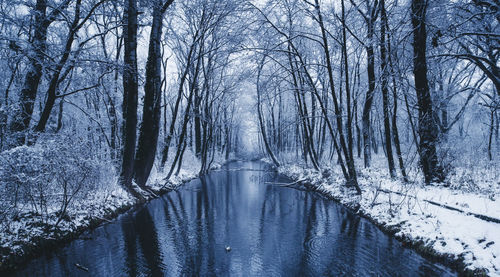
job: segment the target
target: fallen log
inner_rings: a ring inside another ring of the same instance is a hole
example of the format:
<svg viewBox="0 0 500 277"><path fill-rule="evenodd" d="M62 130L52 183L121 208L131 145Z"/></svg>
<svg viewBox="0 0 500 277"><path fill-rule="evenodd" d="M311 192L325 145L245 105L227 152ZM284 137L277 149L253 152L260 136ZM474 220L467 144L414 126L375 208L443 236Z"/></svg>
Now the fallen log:
<svg viewBox="0 0 500 277"><path fill-rule="evenodd" d="M473 216L482 220L486 221L500 224L500 219L488 216L471 212L465 211L456 207L455 207L440 203L430 200L424 199L420 199L430 204L444 208L454 211L456 211L464 214ZM417 197L410 195L406 195L402 193L383 189L377 189L385 193L391 193L398 194L398 195L411 197L417 199Z"/></svg>

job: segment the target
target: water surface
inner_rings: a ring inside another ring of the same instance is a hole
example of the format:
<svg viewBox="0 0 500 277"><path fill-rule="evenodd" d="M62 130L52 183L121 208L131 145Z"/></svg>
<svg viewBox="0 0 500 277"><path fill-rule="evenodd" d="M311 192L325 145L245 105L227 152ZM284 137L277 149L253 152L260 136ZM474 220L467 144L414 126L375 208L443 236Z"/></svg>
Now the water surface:
<svg viewBox="0 0 500 277"><path fill-rule="evenodd" d="M353 214L340 205L317 194L272 184L290 181L267 169L265 164L258 162L234 162L159 198L132 212L126 213L113 222L97 228L66 246L32 261L14 276L190 276L194 275L241 276L452 276L457 274L441 265L430 262L386 235L370 222ZM76 263L88 268L88 273L76 267Z"/></svg>

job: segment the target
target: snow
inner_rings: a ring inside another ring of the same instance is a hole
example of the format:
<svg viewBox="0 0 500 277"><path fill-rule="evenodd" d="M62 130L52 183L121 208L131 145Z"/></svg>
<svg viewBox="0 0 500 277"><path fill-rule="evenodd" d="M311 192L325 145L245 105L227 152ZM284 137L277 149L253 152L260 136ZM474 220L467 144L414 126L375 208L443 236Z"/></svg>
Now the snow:
<svg viewBox="0 0 500 277"><path fill-rule="evenodd" d="M448 179L450 187L436 186L425 186L421 181L421 177L417 171L411 173L410 182L406 184L398 179L391 179L387 172L384 156L376 156L371 168L363 169L362 164L356 164L359 171L359 184L362 190L362 196L355 195L354 190L345 187L343 177L337 166L325 167L323 169L329 168L333 173L326 179L318 172L304 165L289 162L281 166L278 171L294 180L302 180L316 190L339 201L343 204L353 208L386 229L395 231L395 236L405 241L421 242L441 256L447 256L457 260L462 260L468 270L486 270L490 276L500 276L500 224L475 217L472 213L500 219L500 192L498 166L482 167L480 171L473 167L468 168L462 167L457 168ZM474 189L467 189L469 186L458 183L464 175L468 175L470 182L474 184ZM461 210L462 212L431 204L435 202Z"/></svg>
<svg viewBox="0 0 500 277"><path fill-rule="evenodd" d="M47 214L45 220L35 214L27 203L23 208L17 208L23 212L18 213L17 218L8 218L0 223L0 268L8 264L10 259L24 258L33 249L43 247L43 242L63 240L90 228L97 222L108 222L112 218L138 204L137 200L119 185L117 173L110 167L105 175L109 177L103 183L97 184L95 189L91 191L81 192L68 208L67 213L67 219L60 222L56 231L53 227L56 223L58 218L57 213L61 207L59 202L49 202L47 208ZM178 175L173 175L169 180L165 180L165 175L170 167L169 160L162 172L157 164L153 169L147 185L154 191L167 191L171 189L175 189L186 182L197 177L200 170L200 162L188 149L183 160L183 165ZM219 168L224 161L223 155L217 154L211 167L212 169ZM155 197L155 195L147 194L147 198Z"/></svg>

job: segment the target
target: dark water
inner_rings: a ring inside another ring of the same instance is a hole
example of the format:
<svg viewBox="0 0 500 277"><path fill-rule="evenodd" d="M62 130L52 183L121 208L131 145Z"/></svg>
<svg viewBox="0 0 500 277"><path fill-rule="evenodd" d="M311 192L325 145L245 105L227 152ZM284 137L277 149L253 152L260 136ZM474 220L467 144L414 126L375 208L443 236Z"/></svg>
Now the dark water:
<svg viewBox="0 0 500 277"><path fill-rule="evenodd" d="M139 209L124 215L114 222L98 228L67 246L33 261L20 271L16 276L190 276L194 275L243 276L446 276L456 274L445 267L430 262L384 234L368 221L352 214L341 206L314 193L264 183L289 181L266 170L265 165L257 162L235 162L222 169L183 186L179 191L171 192ZM89 272L76 268L75 263L83 265ZM225 250L226 246L230 246L230 253Z"/></svg>

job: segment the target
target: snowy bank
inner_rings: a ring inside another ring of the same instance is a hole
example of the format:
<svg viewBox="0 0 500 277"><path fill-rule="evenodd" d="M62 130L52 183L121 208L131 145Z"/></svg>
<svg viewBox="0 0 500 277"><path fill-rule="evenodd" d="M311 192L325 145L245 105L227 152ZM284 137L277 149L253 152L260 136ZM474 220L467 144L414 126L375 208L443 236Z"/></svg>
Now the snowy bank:
<svg viewBox="0 0 500 277"><path fill-rule="evenodd" d="M74 194L78 195L67 209L62 220L60 218L59 202L53 200L46 203L46 210L42 213L35 211L30 205L26 204L18 209L15 213L8 213L2 210L2 221L0 225L0 272L14 270L23 263L45 251L58 247L74 239L86 231L108 222L119 215L144 203L140 203L118 184L118 176L111 165L105 175L107 179L96 180L104 183L97 184L94 189ZM147 185L152 193L144 196L149 200L174 189L191 180L197 178L200 168L200 162L187 150L185 159L178 175L173 175L169 180L165 180L166 173L155 166ZM217 155L210 168L213 169L220 168L224 160L222 155ZM165 168L169 168L168 162ZM106 167L100 169L106 170Z"/></svg>
<svg viewBox="0 0 500 277"><path fill-rule="evenodd" d="M456 184L449 187L435 186L426 186L421 182L415 181L407 183L389 177L385 168L374 166L368 169L360 169L359 182L363 195L356 195L354 191L344 186L344 180L341 172L325 168L321 173L303 165L289 163L278 168L279 173L287 176L298 183L334 199L358 212L359 214L368 218L384 230L392 234L406 245L412 246L423 255L435 258L448 265L456 268L466 274L500 276L500 199L497 167L493 165L489 171L485 170L471 178L476 184L477 188L473 190L465 190ZM449 180L460 180L459 176L456 172ZM413 176L415 180L422 179L417 176Z"/></svg>

